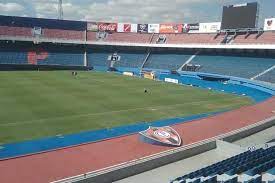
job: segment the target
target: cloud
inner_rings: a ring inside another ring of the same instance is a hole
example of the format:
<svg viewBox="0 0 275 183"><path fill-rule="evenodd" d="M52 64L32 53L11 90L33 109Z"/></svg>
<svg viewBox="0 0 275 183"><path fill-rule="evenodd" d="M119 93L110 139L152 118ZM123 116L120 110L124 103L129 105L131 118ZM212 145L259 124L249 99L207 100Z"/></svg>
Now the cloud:
<svg viewBox="0 0 275 183"><path fill-rule="evenodd" d="M256 1L254 0L63 0L64 19L79 20L121 22L144 23L180 22L178 23L193 22L202 22L221 21L222 6L228 4L242 3L248 1ZM58 0L0 0L0 8L3 14L14 15L26 15L35 17L54 18L58 18ZM273 0L257 0L264 4L274 4ZM267 15L272 14L273 10L267 11L260 9ZM9 4L4 2L9 1Z"/></svg>
<svg viewBox="0 0 275 183"><path fill-rule="evenodd" d="M150 23L159 22L172 22L170 21L179 22L183 22L184 17L191 16L190 11L187 5L192 3L190 2L196 3L207 0L195 0L191 1L181 0L182 1L176 0L149 0L145 1L127 0L110 0L104 3L93 3L86 9L88 9L87 13L84 18L88 20L93 20L100 21L104 20L111 21L142 22L147 23L152 22Z"/></svg>
<svg viewBox="0 0 275 183"><path fill-rule="evenodd" d="M151 0L140 1L136 0L68 0L63 0L63 4L64 16L65 19L84 20L97 21L110 21L146 23L167 22L184 22L184 19L197 19L196 17L200 15L195 15L191 13L193 8L189 6L192 6L198 4L221 1L221 0ZM37 17L57 18L58 14L58 0L12 0L24 5L27 9L31 8L33 12L24 12L27 14Z"/></svg>
<svg viewBox="0 0 275 183"><path fill-rule="evenodd" d="M12 13L19 12L24 10L24 6L20 5L22 4L14 3L1 3L0 1L0 7L1 11L8 13Z"/></svg>

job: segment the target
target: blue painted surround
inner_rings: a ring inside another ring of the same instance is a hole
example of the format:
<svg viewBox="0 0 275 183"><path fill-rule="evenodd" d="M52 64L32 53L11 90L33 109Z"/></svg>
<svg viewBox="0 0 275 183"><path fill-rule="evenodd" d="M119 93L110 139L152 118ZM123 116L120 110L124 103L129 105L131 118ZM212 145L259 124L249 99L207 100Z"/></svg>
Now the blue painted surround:
<svg viewBox="0 0 275 183"><path fill-rule="evenodd" d="M9 144L5 144L0 147L0 160L10 158L48 151L64 148L72 146L99 141L126 135L137 133L146 129L150 126L168 126L180 123L186 122L211 116L225 111L217 111L219 112L196 115L187 117L179 117L171 119L168 119L151 122L140 122L132 125L122 126L110 129L105 129L93 131L88 131L75 134L64 135L40 139ZM268 99L274 95L275 89L273 86L266 86L260 83L245 79L239 78L231 77L229 81L225 83L222 82L206 81L197 76L201 73L183 73L180 75L173 75L166 71L157 70L157 76L158 80L164 81L165 78L170 78L177 79L180 84L188 85L228 93L233 93L237 95L245 95L252 98L256 102L261 102ZM120 71L132 71L138 76L139 72L137 68L130 69L124 68Z"/></svg>

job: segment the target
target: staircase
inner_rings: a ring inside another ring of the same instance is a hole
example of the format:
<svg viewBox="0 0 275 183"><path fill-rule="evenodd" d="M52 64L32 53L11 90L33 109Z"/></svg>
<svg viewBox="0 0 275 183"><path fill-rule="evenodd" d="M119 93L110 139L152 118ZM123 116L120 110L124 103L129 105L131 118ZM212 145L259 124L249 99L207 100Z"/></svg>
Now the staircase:
<svg viewBox="0 0 275 183"><path fill-rule="evenodd" d="M149 50L148 49L147 53L146 57L145 57L143 62L141 66L141 72L143 70L144 66L148 60L151 54L151 51Z"/></svg>
<svg viewBox="0 0 275 183"><path fill-rule="evenodd" d="M275 65L273 65L273 66L258 74L251 78L249 79L254 80L263 75L273 70L274 68L275 70Z"/></svg>
<svg viewBox="0 0 275 183"><path fill-rule="evenodd" d="M178 67L178 71L182 71L182 68L186 65L190 63L200 52L201 51L198 51L188 59L179 69Z"/></svg>

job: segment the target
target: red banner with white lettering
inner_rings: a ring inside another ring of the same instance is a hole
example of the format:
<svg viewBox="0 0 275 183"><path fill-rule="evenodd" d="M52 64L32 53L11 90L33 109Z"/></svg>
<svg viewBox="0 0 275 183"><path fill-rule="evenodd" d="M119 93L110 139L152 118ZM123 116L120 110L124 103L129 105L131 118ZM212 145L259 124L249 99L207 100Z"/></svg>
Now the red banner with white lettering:
<svg viewBox="0 0 275 183"><path fill-rule="evenodd" d="M117 23L98 23L98 30L101 31L112 32L116 32L117 30Z"/></svg>

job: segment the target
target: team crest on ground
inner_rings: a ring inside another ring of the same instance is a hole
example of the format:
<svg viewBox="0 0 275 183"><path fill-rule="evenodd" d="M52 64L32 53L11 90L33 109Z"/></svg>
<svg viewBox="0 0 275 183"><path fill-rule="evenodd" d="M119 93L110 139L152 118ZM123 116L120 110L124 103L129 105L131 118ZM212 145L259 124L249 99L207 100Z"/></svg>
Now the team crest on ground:
<svg viewBox="0 0 275 183"><path fill-rule="evenodd" d="M141 136L143 141L153 144L165 145L176 146L180 146L181 144L181 139L178 133L172 128L168 126L164 126L166 127L149 127L147 130L139 132Z"/></svg>

